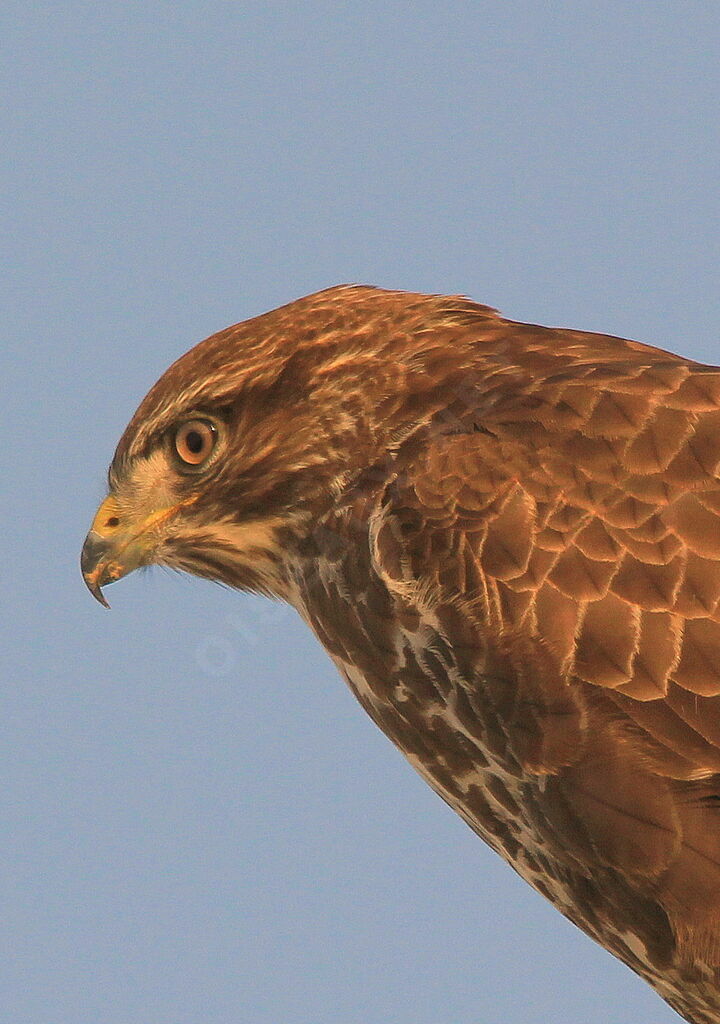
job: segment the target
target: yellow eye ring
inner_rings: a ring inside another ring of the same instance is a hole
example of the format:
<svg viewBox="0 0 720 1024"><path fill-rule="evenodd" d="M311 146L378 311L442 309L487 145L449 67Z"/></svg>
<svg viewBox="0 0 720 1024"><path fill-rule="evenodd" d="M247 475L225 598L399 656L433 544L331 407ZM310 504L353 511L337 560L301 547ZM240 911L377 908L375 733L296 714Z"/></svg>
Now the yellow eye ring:
<svg viewBox="0 0 720 1024"><path fill-rule="evenodd" d="M218 431L216 426L209 420L197 417L184 422L176 429L173 440L174 450L182 466L193 470L202 468L211 456L216 446L218 439Z"/></svg>

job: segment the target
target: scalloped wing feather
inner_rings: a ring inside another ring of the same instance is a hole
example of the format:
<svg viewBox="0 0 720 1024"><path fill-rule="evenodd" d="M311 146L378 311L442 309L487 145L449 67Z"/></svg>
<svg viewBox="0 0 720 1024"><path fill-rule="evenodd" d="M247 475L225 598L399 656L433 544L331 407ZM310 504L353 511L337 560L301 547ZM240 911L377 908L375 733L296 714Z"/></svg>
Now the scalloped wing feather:
<svg viewBox="0 0 720 1024"><path fill-rule="evenodd" d="M513 710L494 694L511 750L526 770L553 778L541 797L543 814L551 825L561 811L589 841L588 865L603 864L651 889L670 918L682 960L704 957L720 963L720 823L717 808L697 796L720 788L720 372L667 358L655 365L590 365L535 380L520 398L511 389L489 406L486 389L472 409L475 432L426 434L424 440L399 453L373 526L373 552L377 571L400 602L419 602L441 621L448 606L471 623L481 651L474 664L477 686L492 690L487 678L501 678ZM445 638L453 646L452 627Z"/></svg>

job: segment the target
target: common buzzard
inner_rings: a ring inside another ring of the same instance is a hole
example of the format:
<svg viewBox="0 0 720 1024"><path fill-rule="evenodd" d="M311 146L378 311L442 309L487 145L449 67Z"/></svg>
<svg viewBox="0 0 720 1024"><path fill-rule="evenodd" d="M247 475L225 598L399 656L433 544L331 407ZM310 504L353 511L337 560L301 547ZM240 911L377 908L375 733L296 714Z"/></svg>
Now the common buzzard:
<svg viewBox="0 0 720 1024"><path fill-rule="evenodd" d="M290 602L313 629L366 711L430 784L496 852L572 921L637 972L692 1024L720 1022L720 369L620 338L511 322L466 299L341 285L210 336L171 366L145 398L120 440L109 474L109 495L101 505L83 548L82 571L92 594L141 565L161 564Z"/></svg>

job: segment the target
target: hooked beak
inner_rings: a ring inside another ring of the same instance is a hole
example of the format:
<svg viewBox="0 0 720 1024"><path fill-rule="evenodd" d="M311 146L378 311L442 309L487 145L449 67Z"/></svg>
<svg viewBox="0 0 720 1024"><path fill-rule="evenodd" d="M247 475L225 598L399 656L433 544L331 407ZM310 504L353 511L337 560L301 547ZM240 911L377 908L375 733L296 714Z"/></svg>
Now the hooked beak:
<svg viewBox="0 0 720 1024"><path fill-rule="evenodd" d="M127 575L139 567L153 563L167 524L182 510L197 501L197 494L169 506L156 508L141 519L123 509L114 494L110 494L101 504L85 540L81 555L81 571L86 584L92 595L106 607L110 607L100 588Z"/></svg>
<svg viewBox="0 0 720 1024"><path fill-rule="evenodd" d="M145 529L128 529L123 523L118 502L113 495L109 495L100 506L83 545L80 562L83 578L92 595L105 607L109 605L102 592L102 587L121 578L149 561L148 554L147 534Z"/></svg>

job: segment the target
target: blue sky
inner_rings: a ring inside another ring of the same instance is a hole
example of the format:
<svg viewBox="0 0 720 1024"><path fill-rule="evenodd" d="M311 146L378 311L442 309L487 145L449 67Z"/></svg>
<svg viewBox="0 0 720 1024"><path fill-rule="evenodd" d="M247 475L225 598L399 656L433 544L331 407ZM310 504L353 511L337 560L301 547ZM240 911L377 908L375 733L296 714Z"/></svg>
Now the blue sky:
<svg viewBox="0 0 720 1024"><path fill-rule="evenodd" d="M17 1024L387 1024L536 1024L565 1019L591 1024L679 1019L623 967L586 939L510 872L415 775L354 702L316 642L288 609L160 571L138 574L112 588L109 614L85 592L76 562L116 441L139 400L170 361L208 333L341 280L471 295L514 318L622 334L718 363L720 7L714 2L603 3L309 3L5 4L0 19L2 110L2 407L0 577L2 608L0 1019Z"/></svg>

